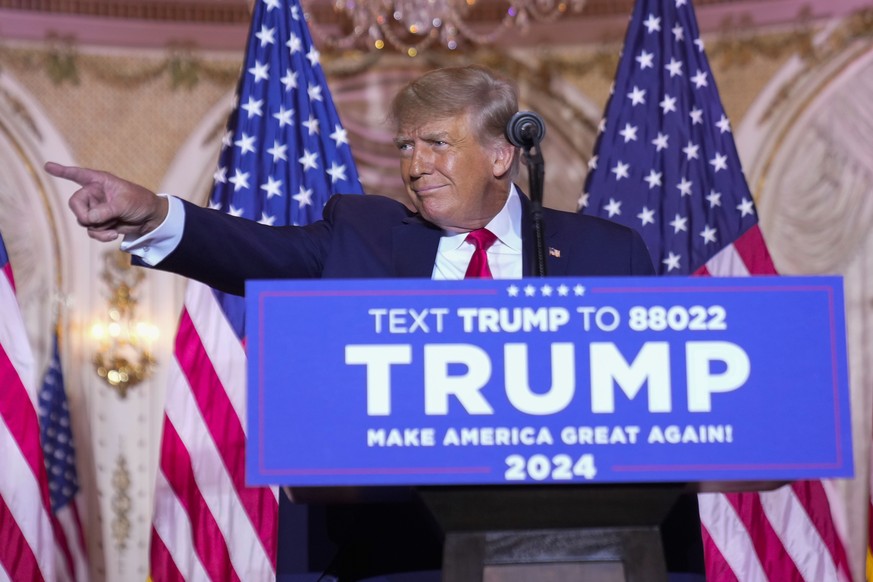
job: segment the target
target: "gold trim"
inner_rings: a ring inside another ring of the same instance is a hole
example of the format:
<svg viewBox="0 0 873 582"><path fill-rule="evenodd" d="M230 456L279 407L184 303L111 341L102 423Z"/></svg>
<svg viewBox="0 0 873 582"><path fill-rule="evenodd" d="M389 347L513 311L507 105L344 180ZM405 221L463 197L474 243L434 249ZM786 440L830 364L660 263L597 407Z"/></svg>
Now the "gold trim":
<svg viewBox="0 0 873 582"><path fill-rule="evenodd" d="M112 477L113 495L111 501L111 506L114 516L111 522L111 532L117 548L121 551L125 549L130 536L131 524L129 516L132 506L131 498L128 494L131 484L131 480L126 461L123 455L119 454Z"/></svg>

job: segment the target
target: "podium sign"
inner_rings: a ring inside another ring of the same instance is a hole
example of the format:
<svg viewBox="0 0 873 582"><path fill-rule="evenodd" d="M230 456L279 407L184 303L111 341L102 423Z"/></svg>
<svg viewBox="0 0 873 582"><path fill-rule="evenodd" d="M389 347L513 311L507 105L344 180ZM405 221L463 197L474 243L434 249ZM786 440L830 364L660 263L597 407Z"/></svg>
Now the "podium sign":
<svg viewBox="0 0 873 582"><path fill-rule="evenodd" d="M589 483L769 480L852 476L852 457L842 281L833 277L653 278L558 278L499 281L360 280L250 281L247 286L248 398L247 478L249 483L315 486Z"/></svg>

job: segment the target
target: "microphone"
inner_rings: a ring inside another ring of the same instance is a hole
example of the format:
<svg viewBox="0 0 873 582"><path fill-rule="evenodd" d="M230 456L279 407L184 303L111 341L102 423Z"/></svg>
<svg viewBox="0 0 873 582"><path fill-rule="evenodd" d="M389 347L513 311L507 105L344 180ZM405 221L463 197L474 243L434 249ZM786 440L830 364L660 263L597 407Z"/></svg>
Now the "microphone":
<svg viewBox="0 0 873 582"><path fill-rule="evenodd" d="M507 124L506 133L507 138L511 144L517 147L522 147L529 148L538 145L545 135L546 129L544 119L538 114L531 111L520 111L515 113Z"/></svg>

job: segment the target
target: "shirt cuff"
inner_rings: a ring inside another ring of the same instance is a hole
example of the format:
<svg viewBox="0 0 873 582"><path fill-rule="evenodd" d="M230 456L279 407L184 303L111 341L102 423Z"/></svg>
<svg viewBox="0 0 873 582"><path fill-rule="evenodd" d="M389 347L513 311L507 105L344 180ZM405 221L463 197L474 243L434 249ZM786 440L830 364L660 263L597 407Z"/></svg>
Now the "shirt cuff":
<svg viewBox="0 0 873 582"><path fill-rule="evenodd" d="M163 222L156 228L150 232L135 239L130 239L129 234L125 236L120 246L121 250L138 257L149 266L155 266L166 258L180 243L184 229L185 211L182 201L175 197L162 193L157 195L168 199L168 213Z"/></svg>

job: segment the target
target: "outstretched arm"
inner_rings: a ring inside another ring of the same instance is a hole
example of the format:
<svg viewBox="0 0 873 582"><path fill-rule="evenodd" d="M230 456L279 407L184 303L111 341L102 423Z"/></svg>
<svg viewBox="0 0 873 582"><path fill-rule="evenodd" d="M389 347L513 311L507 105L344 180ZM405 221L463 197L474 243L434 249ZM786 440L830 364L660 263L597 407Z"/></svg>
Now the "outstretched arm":
<svg viewBox="0 0 873 582"><path fill-rule="evenodd" d="M153 230L162 223L168 212L168 201L145 188L106 172L71 166L65 166L52 162L47 162L44 169L51 175L78 183L80 187L69 200L69 205L79 224L86 228L89 236L99 241L106 242L112 241L123 235L141 236Z"/></svg>

